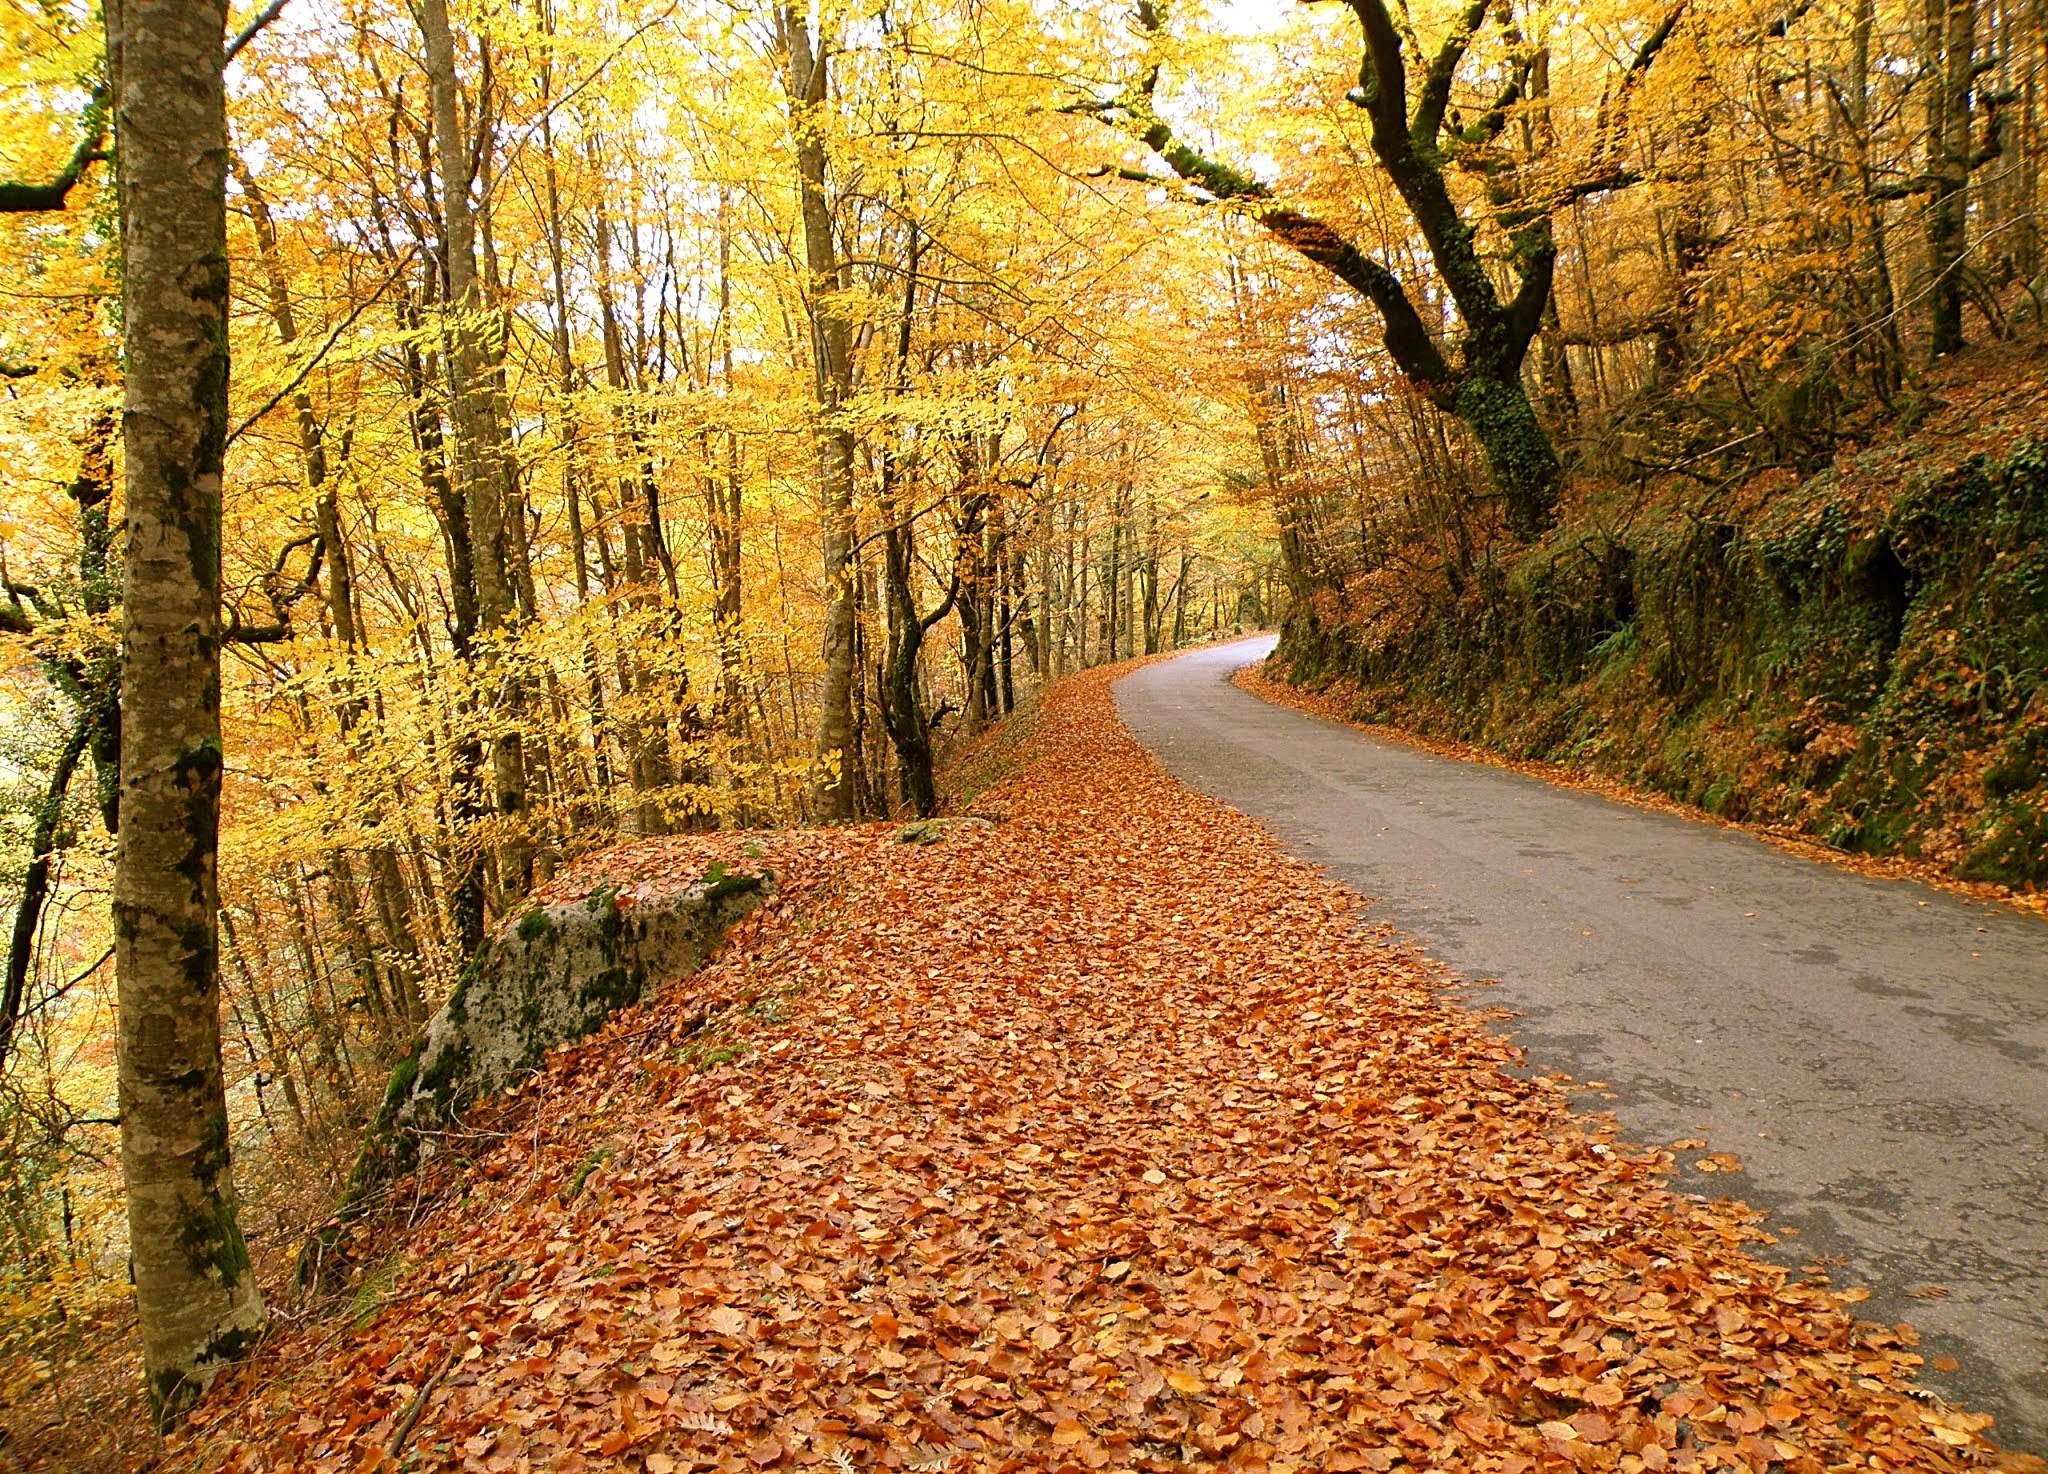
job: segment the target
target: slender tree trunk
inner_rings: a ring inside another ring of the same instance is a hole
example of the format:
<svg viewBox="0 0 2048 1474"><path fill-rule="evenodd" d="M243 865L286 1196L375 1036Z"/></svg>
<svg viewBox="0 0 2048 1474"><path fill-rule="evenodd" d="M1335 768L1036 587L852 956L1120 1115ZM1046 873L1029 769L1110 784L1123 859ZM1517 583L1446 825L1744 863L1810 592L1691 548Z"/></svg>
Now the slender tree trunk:
<svg viewBox="0 0 2048 1474"><path fill-rule="evenodd" d="M343 531L336 488L331 477L324 436L310 395L301 388L292 397L304 473L314 500L314 523L322 554L329 625L334 639L352 654L358 646L352 557ZM402 960L392 971L393 999L408 1022L416 1021L424 976L419 966L417 938L408 930L394 928L412 917L409 897L387 895L382 880L397 870L388 844L379 844L372 857L373 872L378 878L379 911L389 948ZM273 219L266 196L242 160L231 161L249 211L263 271L271 318L281 341L289 346L298 342L299 334ZM358 965L374 972L374 954L363 931L348 854L336 849L328 857L346 934L359 950ZM367 703L352 689L354 670L334 692L343 740L350 748ZM365 816L372 827L380 821L377 808Z"/></svg>
<svg viewBox="0 0 2048 1474"><path fill-rule="evenodd" d="M927 632L952 609L960 591L957 577L942 604L930 614L920 614L915 599L915 494L903 487L905 464L915 464L904 444L905 431L897 430L889 438L880 457L879 497L883 528L882 592L886 607L887 647L880 675L881 718L897 758L899 796L904 807L921 818L937 812L930 724L918 680L920 655ZM913 229L905 248L903 301L897 321L891 390L900 395L907 389L908 364L913 338L922 237Z"/></svg>
<svg viewBox="0 0 2048 1474"><path fill-rule="evenodd" d="M1187 596L1191 557L1184 548L1179 555L1179 565L1175 580L1172 603L1174 612L1173 625L1172 648L1179 649L1187 643L1188 632L1187 615Z"/></svg>
<svg viewBox="0 0 2048 1474"><path fill-rule="evenodd" d="M1887 202L1874 196L1870 99L1876 0L1856 0L1853 15L1849 107L1855 159L1863 195L1862 222L1867 240L1872 283L1876 344L1873 351L1875 387L1887 402L1900 385L1905 357L1898 325L1898 317L1887 242Z"/></svg>
<svg viewBox="0 0 2048 1474"><path fill-rule="evenodd" d="M455 426L455 469L467 515L479 625L487 635L503 631L514 617L515 591L509 572L504 474L497 455L502 438L480 337L486 305L477 277L475 212L471 200L471 153L461 127L453 40L446 0L422 0L419 14L425 45L445 243L449 394ZM526 789L517 682L507 674L491 699L494 731L489 734L492 806L507 831L498 848L501 889L515 897L531 886L534 846L525 828Z"/></svg>
<svg viewBox="0 0 2048 1474"><path fill-rule="evenodd" d="M777 14L786 57L785 82L795 140L808 281L805 297L810 319L819 433L821 541L826 603L819 709L810 784L814 815L823 820L845 820L855 817L856 775L853 766L853 687L855 644L854 449L852 433L840 423L840 409L852 392L851 325L835 298L842 284L832 212L826 188L826 155L819 122L828 97L827 58L822 38L814 50L806 15L785 4Z"/></svg>
<svg viewBox="0 0 2048 1474"><path fill-rule="evenodd" d="M1112 519L1107 561L1101 584L1103 595L1102 659L1106 663L1114 663L1119 657L1119 625L1122 603L1122 544L1125 496L1129 488L1120 488L1112 504Z"/></svg>
<svg viewBox="0 0 2048 1474"><path fill-rule="evenodd" d="M281 1086L296 1123L302 1131L308 1126L308 1117L303 1107L295 1074L296 1065L271 1017L271 1011L265 1002L262 989L236 936L232 910L224 909L220 912L222 932L227 944L227 950L234 960L255 1017L263 1044L264 1060Z"/></svg>
<svg viewBox="0 0 2048 1474"><path fill-rule="evenodd" d="M980 540L978 530L974 537L975 552L968 555L968 569L958 601L958 610L962 644L961 661L965 690L960 729L962 736L971 737L982 729L988 714L982 675L987 636L980 584L979 552Z"/></svg>
<svg viewBox="0 0 2048 1474"><path fill-rule="evenodd" d="M73 773L85 752L90 736L90 721L83 714L59 751L30 839L29 858L15 912L4 990L0 990L0 1068L4 1068L12 1037L22 1015L43 908L49 892L52 861L58 849L65 799Z"/></svg>
<svg viewBox="0 0 2048 1474"><path fill-rule="evenodd" d="M1926 220L1931 286L1929 297L1929 352L1934 358L1958 351L1965 345L1962 321L1967 240L1968 189L1972 165L1972 97L1975 85L1976 0L1925 0L1925 61L1928 69L1927 172L1933 183Z"/></svg>
<svg viewBox="0 0 2048 1474"><path fill-rule="evenodd" d="M741 617L743 606L742 520L742 484L738 435L729 429L722 437L724 466L715 470L709 431L704 435L704 490L714 598L712 617L719 667L715 720L730 742L733 728L744 728L746 712L742 679ZM729 393L733 375L730 262L731 241L725 190L721 186L718 211L719 268L717 336L722 380Z"/></svg>
<svg viewBox="0 0 2048 1474"><path fill-rule="evenodd" d="M248 1349L265 1317L237 1219L221 1058L217 862L220 784L221 489L227 410L226 112L223 79L226 12L222 0L116 0L107 11L119 160L125 374L124 435L128 540L123 581L121 819L114 888L122 1160L138 1318L149 1401L160 1426L171 1427L203 1392L222 1364Z"/></svg>
<svg viewBox="0 0 2048 1474"><path fill-rule="evenodd" d="M1014 649L1013 626L1016 612L1013 602L1012 562L1008 548L1008 538L1007 534L996 541L996 567L999 586L998 620L999 638L999 653L997 670L1002 712L1007 715L1015 710Z"/></svg>
<svg viewBox="0 0 2048 1474"><path fill-rule="evenodd" d="M443 535L448 575L448 636L456 659L471 660L478 627L469 521L465 502L449 478L442 423L429 390L430 369L417 348L408 343L403 354L406 387L411 403L410 425L418 457L422 484ZM448 807L456 825L443 849L449 908L458 946L466 958L483 945L486 912L482 860L472 837L475 825L487 812L480 800L484 756L481 743L467 730L452 741ZM401 328L417 333L423 314L409 304L399 312Z"/></svg>

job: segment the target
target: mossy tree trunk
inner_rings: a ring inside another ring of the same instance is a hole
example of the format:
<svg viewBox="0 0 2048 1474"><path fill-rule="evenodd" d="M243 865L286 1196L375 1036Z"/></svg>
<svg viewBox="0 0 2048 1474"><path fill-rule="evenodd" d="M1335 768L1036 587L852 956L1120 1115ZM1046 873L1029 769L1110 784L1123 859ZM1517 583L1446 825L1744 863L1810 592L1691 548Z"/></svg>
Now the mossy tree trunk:
<svg viewBox="0 0 2048 1474"><path fill-rule="evenodd" d="M119 0L107 8L119 160L125 359L124 431L128 541L123 582L121 816L113 905L118 975L121 1136L132 1270L151 1408L166 1427L193 1403L220 1366L247 1348L264 1318L237 1218L220 1050L216 850L222 765L220 717L221 493L227 407L226 123L223 81L226 14L223 0Z"/></svg>
<svg viewBox="0 0 2048 1474"><path fill-rule="evenodd" d="M1924 7L1924 58L1928 203L1925 224L1931 279L1928 295L1929 353L1936 359L1965 347L1963 317L1968 241L1969 185L1973 167L1972 106L1979 76L1975 55L1976 7L1974 0L1926 0Z"/></svg>
<svg viewBox="0 0 2048 1474"><path fill-rule="evenodd" d="M1579 179L1523 186L1497 142L1536 86L1541 53L1530 48L1517 56L1476 122L1446 126L1454 84L1471 42L1494 9L1495 0L1467 0L1436 52L1412 74L1405 50L1414 40L1380 0L1345 0L1359 20L1363 51L1357 87L1347 96L1367 116L1371 151L1424 240L1437 276L1456 310L1456 333L1434 331L1393 271L1325 221L1284 203L1260 180L1188 147L1153 107L1158 65L1114 100L1090 100L1068 108L1119 124L1159 156L1178 177L1220 201L1243 201L1268 233L1369 300L1381 315L1384 347L1421 397L1464 423L1481 446L1510 531L1531 541L1552 523L1562 473L1549 433L1533 412L1521 368L1550 303L1556 253L1550 214L1569 202L1626 187L1637 177L1616 161L1619 127L1633 89L1667 42L1685 7L1674 5L1637 48L1604 107L1591 168ZM1445 170L1459 161L1484 176L1494 221L1508 237L1512 291L1498 288L1481 253L1478 233L1452 196ZM1159 37L1166 29L1165 0L1137 0L1136 15L1141 31ZM1141 169L1119 168L1114 173L1157 184Z"/></svg>

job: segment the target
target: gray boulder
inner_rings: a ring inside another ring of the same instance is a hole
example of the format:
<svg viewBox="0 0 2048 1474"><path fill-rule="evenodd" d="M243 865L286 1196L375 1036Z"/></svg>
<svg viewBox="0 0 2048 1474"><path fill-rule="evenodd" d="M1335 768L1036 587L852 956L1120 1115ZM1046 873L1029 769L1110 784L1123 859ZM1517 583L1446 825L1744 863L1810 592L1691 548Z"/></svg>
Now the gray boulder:
<svg viewBox="0 0 2048 1474"><path fill-rule="evenodd" d="M729 871L721 862L688 888L621 907L616 887L601 887L583 900L534 908L507 922L479 954L393 1075L349 1182L337 1226L358 1214L375 1188L417 1163L424 1134L452 1127L470 1106L542 1064L549 1050L594 1033L613 1014L650 996L661 984L694 973L731 925L753 909L774 889L772 871Z"/></svg>

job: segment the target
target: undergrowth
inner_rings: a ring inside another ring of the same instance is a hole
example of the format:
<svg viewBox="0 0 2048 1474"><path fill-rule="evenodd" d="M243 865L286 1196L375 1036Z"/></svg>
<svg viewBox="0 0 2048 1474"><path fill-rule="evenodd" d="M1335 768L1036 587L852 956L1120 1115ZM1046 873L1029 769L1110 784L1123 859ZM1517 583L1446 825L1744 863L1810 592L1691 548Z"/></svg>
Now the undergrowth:
<svg viewBox="0 0 2048 1474"><path fill-rule="evenodd" d="M1935 861L1962 878L2033 888L2048 880L2048 443L2022 439L2001 456L1982 455L1875 490L1853 462L1778 491L1741 517L1713 517L1679 497L1620 521L1591 501L1539 546L1490 568L1460 593L1397 601L1373 596L1303 601L1289 618L1276 661L1296 684L1355 683L1357 718L1480 744L1512 757L1570 764L1676 797L1727 819L1796 828L1843 849Z"/></svg>

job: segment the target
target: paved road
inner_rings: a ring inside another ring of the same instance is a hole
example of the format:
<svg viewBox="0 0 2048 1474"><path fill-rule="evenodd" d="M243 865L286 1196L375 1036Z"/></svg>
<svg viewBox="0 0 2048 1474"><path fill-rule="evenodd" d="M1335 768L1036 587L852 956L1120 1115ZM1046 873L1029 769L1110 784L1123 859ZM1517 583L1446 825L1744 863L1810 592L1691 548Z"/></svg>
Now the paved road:
<svg viewBox="0 0 2048 1474"><path fill-rule="evenodd" d="M1683 1190L1741 1196L1801 1232L1775 1251L1791 1264L1835 1254L1834 1284L1869 1286L1868 1318L1918 1325L1926 1357L1955 1357L1961 1370L1925 1379L1949 1398L1995 1414L2004 1445L2048 1455L2048 923L2031 915L1797 858L1744 835L1622 805L1492 767L1451 761L1265 703L1227 684L1232 670L1271 647L1245 641L1145 667L1116 687L1123 718L1177 777L1270 824L1292 850L1378 902L1374 908L1467 978L1500 980L1473 1000L1519 1010L1511 1029L1537 1068L1609 1083L1626 1133L1653 1144L1700 1136L1744 1161L1744 1175L1682 1177Z"/></svg>

